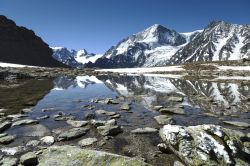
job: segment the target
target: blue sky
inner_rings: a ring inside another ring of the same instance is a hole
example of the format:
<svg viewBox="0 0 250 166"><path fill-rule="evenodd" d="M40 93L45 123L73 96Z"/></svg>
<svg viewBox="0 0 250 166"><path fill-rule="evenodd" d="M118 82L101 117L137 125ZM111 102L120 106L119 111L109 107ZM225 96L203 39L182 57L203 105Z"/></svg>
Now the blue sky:
<svg viewBox="0 0 250 166"><path fill-rule="evenodd" d="M63 46L76 49L85 48L90 52L99 53L103 53L122 39L130 35L140 31L156 23L175 30L179 32L186 32L204 28L211 20L222 20L233 23L242 24L250 24L250 0L0 0L0 14L4 15L12 19L19 25L32 29L47 42L50 46Z"/></svg>

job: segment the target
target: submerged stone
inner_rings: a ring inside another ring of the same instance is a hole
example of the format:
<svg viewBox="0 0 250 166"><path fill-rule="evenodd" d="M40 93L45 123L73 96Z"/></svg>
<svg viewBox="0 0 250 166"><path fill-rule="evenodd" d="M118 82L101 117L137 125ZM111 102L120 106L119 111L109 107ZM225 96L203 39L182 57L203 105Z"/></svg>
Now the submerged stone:
<svg viewBox="0 0 250 166"><path fill-rule="evenodd" d="M70 129L66 131L63 131L60 135L59 133L58 140L61 141L65 141L70 140L76 138L78 138L84 135L88 132L89 129L87 128L72 128L74 129Z"/></svg>
<svg viewBox="0 0 250 166"><path fill-rule="evenodd" d="M250 128L250 124L245 122L231 121L223 121L223 123L235 126L248 128L249 126Z"/></svg>
<svg viewBox="0 0 250 166"><path fill-rule="evenodd" d="M109 165L110 166L122 166L120 165L129 166L145 166L150 165L140 160L136 159L109 153L100 151L91 150L83 149L73 146L69 146L65 145L66 146L53 146L43 151L39 158L39 166L53 166L58 165L65 166L74 165L99 166Z"/></svg>
<svg viewBox="0 0 250 166"><path fill-rule="evenodd" d="M13 123L12 126L15 126L26 125L38 123L38 121L37 120L27 119L23 119L25 120L20 120Z"/></svg>
<svg viewBox="0 0 250 166"><path fill-rule="evenodd" d="M161 113L176 114L183 114L181 115L185 114L185 112L183 108L173 107L169 108L163 108L159 110Z"/></svg>

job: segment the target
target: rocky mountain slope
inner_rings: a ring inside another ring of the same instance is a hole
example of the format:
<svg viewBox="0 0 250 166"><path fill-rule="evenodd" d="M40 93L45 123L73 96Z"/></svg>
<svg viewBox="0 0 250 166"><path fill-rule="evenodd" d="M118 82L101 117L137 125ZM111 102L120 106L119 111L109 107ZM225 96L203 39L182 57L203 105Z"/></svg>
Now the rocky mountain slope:
<svg viewBox="0 0 250 166"><path fill-rule="evenodd" d="M139 67L160 66L172 64L178 64L187 62L204 61L213 61L236 60L244 58L249 58L250 54L250 25L242 25L232 24L221 21L211 22L204 30L200 30L188 33L179 33L174 30L169 29L157 24L150 27L143 31L129 37L123 40L116 45L112 47L105 53L103 57L99 59L94 63L89 63L85 66L90 67L112 68L119 67Z"/></svg>
<svg viewBox="0 0 250 166"><path fill-rule="evenodd" d="M99 54L88 53L85 49L77 51L75 50L68 50L67 48L63 47L52 47L53 51L53 55L52 55L57 61L62 62L62 63L75 68L81 68L85 66L83 65L89 62L95 63L94 62L99 58L103 56Z"/></svg>
<svg viewBox="0 0 250 166"><path fill-rule="evenodd" d="M4 62L11 63L29 65L35 66L54 67L59 67L66 66L53 59L52 56L53 52L46 43L31 30L28 29L24 27L17 26L14 21L13 21L9 19L4 16L0 15L0 62Z"/></svg>
<svg viewBox="0 0 250 166"><path fill-rule="evenodd" d="M171 64L190 62L201 61L219 61L232 60L236 60L244 58L250 58L250 25L240 25L227 23L222 21L217 22L212 22L206 27L202 33L198 34L196 38L194 39L184 47L179 50L170 60Z"/></svg>

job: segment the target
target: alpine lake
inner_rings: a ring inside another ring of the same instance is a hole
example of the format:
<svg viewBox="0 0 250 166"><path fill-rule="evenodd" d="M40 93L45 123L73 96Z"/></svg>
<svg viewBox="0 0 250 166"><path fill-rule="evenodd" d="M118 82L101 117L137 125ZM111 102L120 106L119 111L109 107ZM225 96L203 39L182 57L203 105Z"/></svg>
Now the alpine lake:
<svg viewBox="0 0 250 166"><path fill-rule="evenodd" d="M159 144L164 142L161 138L158 131L165 125L170 124L184 126L194 126L207 124L218 125L222 127L234 130L244 135L248 141L247 134L249 137L250 127L246 124L250 124L250 81L239 80L235 81L229 80L214 82L207 80L172 78L161 76L125 75L100 75L96 76L85 76L69 77L65 76L54 79L40 79L4 80L0 80L0 104L1 124L8 122L11 124L1 128L1 139L4 135L13 136L13 138L6 142L2 141L0 145L0 159L8 156L13 157L18 157L30 151L38 151L53 145L71 145L78 146L82 148L108 152L125 156L137 158L144 161L149 164L159 166L173 165L177 161L183 161L180 157L168 149L163 150ZM245 149L245 157L241 158L247 163L249 163L249 147ZM75 128L85 128L86 130L80 134L71 131ZM107 127L100 129L100 126L105 126L108 122L112 128ZM89 142L80 142L86 138L91 138ZM40 139L50 135L49 140Z"/></svg>

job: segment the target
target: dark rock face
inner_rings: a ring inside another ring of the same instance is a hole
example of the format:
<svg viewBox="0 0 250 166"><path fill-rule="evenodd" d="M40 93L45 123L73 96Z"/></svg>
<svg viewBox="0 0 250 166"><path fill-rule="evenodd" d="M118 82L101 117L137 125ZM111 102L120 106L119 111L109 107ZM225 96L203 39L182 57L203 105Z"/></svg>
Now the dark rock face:
<svg viewBox="0 0 250 166"><path fill-rule="evenodd" d="M0 15L0 62L2 62L20 64L37 66L52 67L65 67L64 65L59 62L58 62L52 58L53 51L52 53L52 51L46 43L31 30L28 29L24 27L17 26L14 21L10 20L4 16Z"/></svg>

